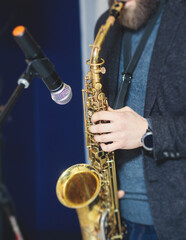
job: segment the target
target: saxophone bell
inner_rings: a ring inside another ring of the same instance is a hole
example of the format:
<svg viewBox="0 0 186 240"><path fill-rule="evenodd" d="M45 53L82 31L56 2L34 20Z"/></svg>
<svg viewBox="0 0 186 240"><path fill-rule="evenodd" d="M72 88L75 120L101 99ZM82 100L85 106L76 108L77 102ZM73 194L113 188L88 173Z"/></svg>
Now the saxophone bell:
<svg viewBox="0 0 186 240"><path fill-rule="evenodd" d="M57 182L56 189L57 196L59 201L64 205L70 208L74 208L76 209L84 207L88 205L95 200L99 193L101 185L101 182L100 177L96 170L91 166L87 164L77 164L70 167L63 172L59 178Z"/></svg>

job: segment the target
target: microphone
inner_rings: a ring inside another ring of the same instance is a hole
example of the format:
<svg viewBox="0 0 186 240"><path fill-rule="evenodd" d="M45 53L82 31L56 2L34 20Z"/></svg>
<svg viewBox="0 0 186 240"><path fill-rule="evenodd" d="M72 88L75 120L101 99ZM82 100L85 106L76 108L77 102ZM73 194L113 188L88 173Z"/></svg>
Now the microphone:
<svg viewBox="0 0 186 240"><path fill-rule="evenodd" d="M36 42L28 31L24 26L18 26L14 28L12 33L15 40L24 53L26 58L27 63L30 64L31 67L38 76L41 77L51 94L51 98L58 104L63 105L67 103L71 100L72 96L72 95L71 87L67 84L63 83L56 71L55 72L54 66L48 58L46 58L40 47Z"/></svg>

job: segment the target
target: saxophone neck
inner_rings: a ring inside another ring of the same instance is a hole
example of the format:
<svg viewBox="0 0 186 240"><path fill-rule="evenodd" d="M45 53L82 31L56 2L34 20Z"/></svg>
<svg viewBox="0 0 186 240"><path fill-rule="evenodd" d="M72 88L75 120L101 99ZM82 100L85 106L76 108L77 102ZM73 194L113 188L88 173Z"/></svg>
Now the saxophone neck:
<svg viewBox="0 0 186 240"><path fill-rule="evenodd" d="M92 49L91 53L90 62L91 64L95 64L99 62L99 55L101 48L102 44L104 41L110 28L114 23L119 16L124 4L124 2L115 2L111 8L110 10L110 14L108 18L107 19L105 24L101 26L98 33L96 37L93 45L91 45Z"/></svg>

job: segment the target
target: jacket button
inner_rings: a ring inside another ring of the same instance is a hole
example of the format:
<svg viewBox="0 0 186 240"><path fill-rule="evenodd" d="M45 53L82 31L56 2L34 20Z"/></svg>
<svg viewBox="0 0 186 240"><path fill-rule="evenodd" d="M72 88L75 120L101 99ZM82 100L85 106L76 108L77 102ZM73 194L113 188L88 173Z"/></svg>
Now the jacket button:
<svg viewBox="0 0 186 240"><path fill-rule="evenodd" d="M163 152L163 154L165 157L169 157L169 153L167 152Z"/></svg>

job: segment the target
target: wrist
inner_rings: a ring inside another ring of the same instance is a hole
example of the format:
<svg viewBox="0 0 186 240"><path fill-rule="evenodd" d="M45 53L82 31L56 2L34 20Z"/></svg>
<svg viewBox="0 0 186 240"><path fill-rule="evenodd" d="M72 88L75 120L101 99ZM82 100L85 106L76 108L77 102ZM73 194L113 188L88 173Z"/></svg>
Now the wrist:
<svg viewBox="0 0 186 240"><path fill-rule="evenodd" d="M143 147L142 142L141 140L143 136L146 132L148 128L148 123L147 119L143 118L143 126L142 124L140 130L139 134L138 143L139 143L139 147Z"/></svg>

